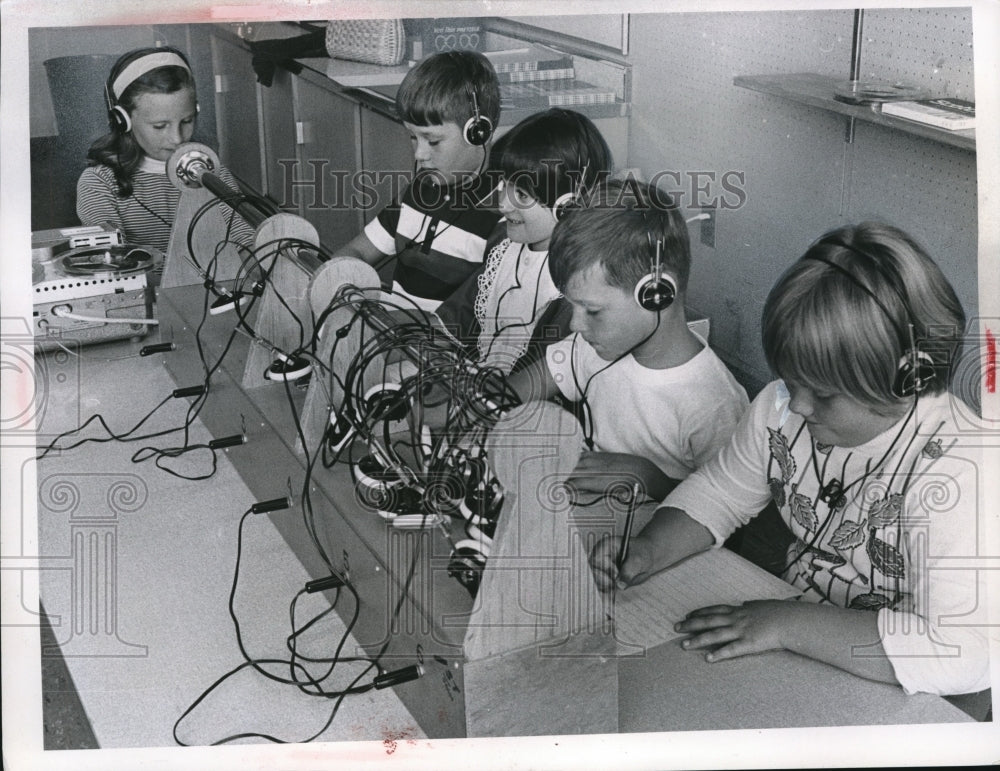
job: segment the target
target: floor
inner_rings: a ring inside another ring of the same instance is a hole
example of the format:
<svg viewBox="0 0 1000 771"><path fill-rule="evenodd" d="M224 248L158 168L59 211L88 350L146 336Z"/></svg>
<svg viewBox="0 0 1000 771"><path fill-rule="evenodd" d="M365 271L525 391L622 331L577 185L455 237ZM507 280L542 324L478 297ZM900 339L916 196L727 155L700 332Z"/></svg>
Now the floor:
<svg viewBox="0 0 1000 771"><path fill-rule="evenodd" d="M43 701L44 748L48 750L97 748L98 744L66 663L56 646L56 639L43 608L40 629L42 647L53 651L41 658ZM41 137L31 139L31 159L32 231L76 225L74 176L80 172L65 158L57 137Z"/></svg>
<svg viewBox="0 0 1000 771"><path fill-rule="evenodd" d="M92 749L99 747L89 719L84 709L65 660L58 651L53 630L43 609L40 628L41 647L51 651L42 656L41 661L43 703L43 746L45 750Z"/></svg>

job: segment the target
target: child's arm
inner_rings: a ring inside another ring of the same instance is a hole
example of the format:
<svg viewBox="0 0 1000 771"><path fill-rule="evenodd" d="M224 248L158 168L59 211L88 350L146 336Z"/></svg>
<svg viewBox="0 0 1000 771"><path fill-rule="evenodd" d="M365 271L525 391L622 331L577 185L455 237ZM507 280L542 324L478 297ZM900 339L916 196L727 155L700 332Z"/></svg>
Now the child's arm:
<svg viewBox="0 0 1000 771"><path fill-rule="evenodd" d="M644 495L649 499L660 501L678 484L679 480L670 478L652 462L645 458L625 453L599 452L585 452L581 456L576 468L567 482L579 497L595 496L604 493L611 487L625 481L638 483Z"/></svg>
<svg viewBox="0 0 1000 771"><path fill-rule="evenodd" d="M675 626L675 630L690 635L682 643L682 647L692 650L709 648L705 655L706 661L715 662L766 651L784 649L834 666L864 678L881 682L898 683L894 670L881 644L876 613L802 601L780 600L749 601L739 606L714 606L697 610Z"/></svg>
<svg viewBox="0 0 1000 771"><path fill-rule="evenodd" d="M745 603L739 606L714 606L694 611L674 629L690 636L681 645L692 650L707 648L706 660L714 662L774 649L785 649L824 662L866 678L883 682L897 683L893 669L881 646L876 613L796 601L766 600ZM623 589L647 580L651 575L687 557L710 548L715 541L709 530L678 508L665 507L658 510L642 532L631 540L628 556L620 571L614 566L621 538L605 538L595 548L590 558L598 586L604 592L616 584Z"/></svg>
<svg viewBox="0 0 1000 771"><path fill-rule="evenodd" d="M336 255L351 256L362 260L371 265L376 266L390 256L380 251L364 232L361 232L347 244L339 248L335 252Z"/></svg>
<svg viewBox="0 0 1000 771"><path fill-rule="evenodd" d="M126 233L125 228L116 204L116 193L113 187L113 175L107 167L88 167L81 174L77 182L76 201L76 209L77 217L83 225L96 225L108 223ZM104 174L108 179L103 178L100 169L104 169Z"/></svg>
<svg viewBox="0 0 1000 771"><path fill-rule="evenodd" d="M526 403L532 401L541 401L550 399L559 393L559 389L549 369L546 359L543 357L536 360L526 367L512 374L508 379L508 385L517 395L521 403Z"/></svg>

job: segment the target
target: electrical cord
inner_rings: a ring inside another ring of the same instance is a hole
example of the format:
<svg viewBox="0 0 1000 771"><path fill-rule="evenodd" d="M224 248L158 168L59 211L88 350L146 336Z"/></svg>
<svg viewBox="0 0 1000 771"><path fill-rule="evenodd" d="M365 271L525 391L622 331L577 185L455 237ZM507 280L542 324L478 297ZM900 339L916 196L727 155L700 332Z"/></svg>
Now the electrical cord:
<svg viewBox="0 0 1000 771"><path fill-rule="evenodd" d="M91 416L78 427L62 433L52 440L34 460L39 461L43 459L52 451L57 450L64 452L71 450L90 442L103 443L114 441L135 441L163 435L180 430L180 427L145 435L140 437L131 436L174 396L170 394L160 402L136 424L130 429L118 435L110 428L102 415L97 413ZM87 437L66 447L57 446L59 442L68 437L83 431L94 421L98 422L107 433L108 437Z"/></svg>
<svg viewBox="0 0 1000 771"><path fill-rule="evenodd" d="M123 318L119 317L95 317L76 314L72 312L71 306L67 305L56 305L51 310L52 314L60 318L88 322L97 322L111 324L129 324L155 326L159 324L159 320L153 319Z"/></svg>
<svg viewBox="0 0 1000 771"><path fill-rule="evenodd" d="M814 548L831 522L834 512L838 510L838 501L846 501L846 494L852 488L868 479L880 469L894 450L916 412L917 401L915 397L914 402L889 446L875 464L866 463L865 472L845 486L838 484L836 490L836 498L827 502L828 510L826 516L810 540L792 558L787 560L781 571L783 575L806 554ZM822 496L826 487L824 483L826 462L830 456L825 456L823 471L819 469L816 454L816 442L810 435L811 449L811 464L816 477L819 491L818 496ZM917 436L916 428L900 455L900 460L892 475L896 476L903 459ZM789 453L798 439L803 433L806 424L804 420L789 448ZM844 469L849 460L850 454L844 461Z"/></svg>
<svg viewBox="0 0 1000 771"><path fill-rule="evenodd" d="M659 329L661 320L661 312L657 311L656 324L651 332L641 340L597 370L588 377L585 385L581 388L575 366L575 349L579 334L574 335L571 342L570 357L570 370L576 392L580 394L580 400L584 438L584 442L588 450L593 451L595 445L593 436L595 429L592 412L587 397L590 385L596 377L627 357L651 339Z"/></svg>
<svg viewBox="0 0 1000 771"><path fill-rule="evenodd" d="M354 587L347 581L343 584L354 597L354 610L332 657L326 658L305 657L297 652L295 640L335 609L335 603L318 614L300 629L295 630L295 607L306 588L297 592L291 602L289 612L292 624L292 632L286 639L286 646L292 655L289 659L269 658L254 658L246 649L235 605L242 555L244 526L249 516L257 512L252 508L243 513L239 523L237 538L237 552L232 583L228 600L228 610L234 626L237 645L244 661L212 682L176 720L173 729L173 738L178 745L191 747L179 737L179 726L208 696L232 677L245 669L252 669L264 677L280 684L293 685L307 695L336 700L327 721L320 729L304 739L282 739L267 733L247 731L225 737L211 742L210 747L248 738L262 739L273 743L308 742L320 737L331 725L344 698L348 695L365 693L379 687L377 678L363 685L357 685L374 667L379 677L385 673L371 657L342 657L341 652L359 617L360 600ZM326 690L322 685L334 672L337 664L343 662L363 662L367 665L343 689ZM301 662L330 664L325 673L318 677L312 674ZM278 675L266 669L267 665L289 667L289 676Z"/></svg>

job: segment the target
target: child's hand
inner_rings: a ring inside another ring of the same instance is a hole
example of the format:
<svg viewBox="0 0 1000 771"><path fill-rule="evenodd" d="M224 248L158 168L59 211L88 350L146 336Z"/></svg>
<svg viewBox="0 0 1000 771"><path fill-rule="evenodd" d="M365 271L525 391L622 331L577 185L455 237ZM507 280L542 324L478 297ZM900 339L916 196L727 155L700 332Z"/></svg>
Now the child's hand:
<svg viewBox="0 0 1000 771"><path fill-rule="evenodd" d="M593 548L589 560L599 590L603 592L610 591L616 586L623 589L629 586L641 583L651 576L649 570L653 560L648 544L641 537L633 537L630 542L628 555L620 571L616 565L622 539L619 537L605 536Z"/></svg>
<svg viewBox="0 0 1000 771"><path fill-rule="evenodd" d="M713 662L766 651L785 648L787 637L795 616L797 603L779 600L748 601L739 606L719 605L699 609L689 613L685 620L675 625L675 631L691 635L682 641L682 647L689 650L712 648L705 656L706 661Z"/></svg>
<svg viewBox="0 0 1000 771"><path fill-rule="evenodd" d="M625 453L599 452L583 452L573 473L566 482L578 499L585 501L609 492L625 483L628 487L637 482L648 499L661 500L677 482L670 479L648 459Z"/></svg>

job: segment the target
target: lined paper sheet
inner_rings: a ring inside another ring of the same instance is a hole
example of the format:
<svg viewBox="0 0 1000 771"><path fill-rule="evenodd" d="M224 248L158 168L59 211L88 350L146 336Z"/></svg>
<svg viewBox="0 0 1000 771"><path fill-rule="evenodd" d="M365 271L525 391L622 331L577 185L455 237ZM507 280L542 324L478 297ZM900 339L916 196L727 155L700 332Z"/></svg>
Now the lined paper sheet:
<svg viewBox="0 0 1000 771"><path fill-rule="evenodd" d="M614 591L616 636L621 654L638 652L636 646L651 648L680 636L672 627L693 610L716 604L736 604L755 599L788 599L800 593L793 587L724 547L703 552L657 574L642 584Z"/></svg>

